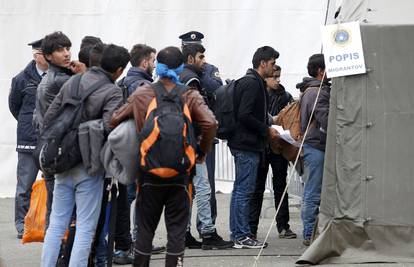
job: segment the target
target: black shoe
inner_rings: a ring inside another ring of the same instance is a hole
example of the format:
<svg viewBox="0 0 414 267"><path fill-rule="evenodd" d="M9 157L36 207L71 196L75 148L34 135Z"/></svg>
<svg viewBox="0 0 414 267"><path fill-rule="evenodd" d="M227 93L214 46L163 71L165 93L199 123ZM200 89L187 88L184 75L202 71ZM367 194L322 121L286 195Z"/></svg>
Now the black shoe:
<svg viewBox="0 0 414 267"><path fill-rule="evenodd" d="M159 254L165 252L166 248L165 246L154 246L153 244L152 249L152 254Z"/></svg>
<svg viewBox="0 0 414 267"><path fill-rule="evenodd" d="M202 243L196 240L191 234L191 232L186 232L185 241L185 247L189 248L190 249L200 249L202 247Z"/></svg>
<svg viewBox="0 0 414 267"><path fill-rule="evenodd" d="M232 241L224 241L222 237L221 237L215 232L214 232L210 234L205 234L203 235L202 244L202 248L203 250L220 249L225 249L232 248L234 244Z"/></svg>
<svg viewBox="0 0 414 267"><path fill-rule="evenodd" d="M279 234L279 238L284 239L293 239L297 238L297 234L292 231L291 229L286 229L288 230L283 229Z"/></svg>
<svg viewBox="0 0 414 267"><path fill-rule="evenodd" d="M17 237L17 239L22 239L23 235L23 232L18 232Z"/></svg>
<svg viewBox="0 0 414 267"><path fill-rule="evenodd" d="M133 255L130 250L125 251L121 250L115 250L114 254L113 255L113 263L115 263L119 265L123 265L132 264L134 259Z"/></svg>

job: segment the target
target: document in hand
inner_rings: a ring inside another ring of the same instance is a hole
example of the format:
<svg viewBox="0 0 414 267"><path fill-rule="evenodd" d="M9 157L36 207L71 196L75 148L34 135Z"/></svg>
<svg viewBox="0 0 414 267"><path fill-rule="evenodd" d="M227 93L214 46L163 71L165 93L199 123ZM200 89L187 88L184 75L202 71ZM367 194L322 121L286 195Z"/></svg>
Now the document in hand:
<svg viewBox="0 0 414 267"><path fill-rule="evenodd" d="M273 128L277 130L281 138L287 142L297 147L300 147L300 142L298 142L293 138L292 137L289 130L284 130L282 126L276 125L272 125Z"/></svg>

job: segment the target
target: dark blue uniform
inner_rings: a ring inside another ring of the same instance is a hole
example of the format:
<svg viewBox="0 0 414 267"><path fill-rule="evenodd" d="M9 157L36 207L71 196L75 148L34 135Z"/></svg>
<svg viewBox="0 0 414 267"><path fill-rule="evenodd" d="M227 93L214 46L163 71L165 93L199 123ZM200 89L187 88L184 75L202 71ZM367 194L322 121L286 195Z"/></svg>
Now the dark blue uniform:
<svg viewBox="0 0 414 267"><path fill-rule="evenodd" d="M41 77L36 68L36 62L32 60L25 69L12 79L11 90L9 96L9 107L10 111L17 121L17 149L18 155L17 176L17 180L15 200L15 227L19 234L23 233L24 225L24 218L29 208L32 186L36 178L38 171L31 153L35 148L37 140L37 135L32 122L35 105L37 87L41 80Z"/></svg>

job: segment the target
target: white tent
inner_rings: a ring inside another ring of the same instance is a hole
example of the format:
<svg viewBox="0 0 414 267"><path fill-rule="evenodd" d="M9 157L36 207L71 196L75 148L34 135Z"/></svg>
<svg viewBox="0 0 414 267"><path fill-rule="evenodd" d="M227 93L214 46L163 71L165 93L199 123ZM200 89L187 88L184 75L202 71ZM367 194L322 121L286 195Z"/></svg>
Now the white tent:
<svg viewBox="0 0 414 267"><path fill-rule="evenodd" d="M104 42L122 45L130 49L135 43L146 43L159 50L168 45L180 46L179 35L190 30L197 30L205 34L206 60L219 67L223 78L234 78L242 76L247 68L251 67L251 58L256 48L265 45L274 46L281 54L278 64L282 66L282 82L293 95L298 95L294 85L306 74L306 63L311 54L320 52L320 26L324 24L327 1L314 1L300 0L294 1L272 0L212 0L208 1L180 0L126 0L122 1L108 0L87 0L62 1L46 0L39 1L21 0L0 0L0 56L2 63L0 70L0 118L3 126L0 136L0 197L10 197L14 195L16 178L16 166L17 154L15 150L16 132L16 122L8 110L7 101L11 78L24 68L31 58L31 50L26 44L56 30L62 30L73 41L72 57L76 60L81 38L86 35L99 36Z"/></svg>

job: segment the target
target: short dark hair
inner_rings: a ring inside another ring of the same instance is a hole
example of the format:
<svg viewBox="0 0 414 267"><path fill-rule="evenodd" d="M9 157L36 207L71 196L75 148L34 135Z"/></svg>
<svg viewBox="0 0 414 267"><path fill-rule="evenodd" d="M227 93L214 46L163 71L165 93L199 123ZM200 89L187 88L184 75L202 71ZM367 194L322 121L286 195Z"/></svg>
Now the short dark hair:
<svg viewBox="0 0 414 267"><path fill-rule="evenodd" d="M86 46L82 48L81 48L78 54L78 58L80 62L84 63L87 66L85 67L89 67L90 56L90 52L92 48L92 46Z"/></svg>
<svg viewBox="0 0 414 267"><path fill-rule="evenodd" d="M190 43L192 44L187 44L182 47L183 59L186 64L188 60L188 56L192 56L195 57L197 53L204 53L205 51L205 47L204 49L203 45L196 43Z"/></svg>
<svg viewBox="0 0 414 267"><path fill-rule="evenodd" d="M256 69L259 67L260 63L262 60L267 61L272 59L272 58L276 59L279 57L279 53L273 48L269 46L264 46L259 48L258 48L255 53L252 60L253 68Z"/></svg>
<svg viewBox="0 0 414 267"><path fill-rule="evenodd" d="M87 46L93 46L98 43L103 43L101 39L97 37L93 36L85 36L81 41L80 49L81 49Z"/></svg>
<svg viewBox="0 0 414 267"><path fill-rule="evenodd" d="M88 64L90 67L95 66L99 66L101 65L101 61L104 48L105 50L106 45L102 43L98 43L91 47L89 54L89 64Z"/></svg>
<svg viewBox="0 0 414 267"><path fill-rule="evenodd" d="M45 37L42 42L41 48L42 52L46 55L51 55L53 52L62 47L71 47L72 44L68 37L60 31L57 31L45 36Z"/></svg>
<svg viewBox="0 0 414 267"><path fill-rule="evenodd" d="M90 52L93 46L97 44L102 44L102 42L100 38L92 36L86 36L81 40L80 50L78 54L78 58L80 62L84 63L87 66L85 67L90 67Z"/></svg>
<svg viewBox="0 0 414 267"><path fill-rule="evenodd" d="M275 71L281 71L281 67L279 65L275 65L274 67Z"/></svg>
<svg viewBox="0 0 414 267"><path fill-rule="evenodd" d="M128 63L130 59L130 56L127 49L123 47L112 44L108 45L103 49L101 61L101 67L106 71L111 73L115 73L117 69L121 67L123 69L125 68Z"/></svg>
<svg viewBox="0 0 414 267"><path fill-rule="evenodd" d="M170 46L163 49L159 52L157 56L157 60L158 62L166 65L170 69L174 69L178 67L182 64L183 64L183 57L181 52L179 48L172 46Z"/></svg>
<svg viewBox="0 0 414 267"><path fill-rule="evenodd" d="M135 45L134 45L130 52L130 56L131 56L130 62L133 67L135 67L139 66L144 59L148 59L150 57L151 53L156 53L156 49L153 48L144 44L137 44Z"/></svg>
<svg viewBox="0 0 414 267"><path fill-rule="evenodd" d="M315 54L310 57L307 65L308 73L310 76L315 78L316 77L318 73L318 69L326 70L325 69L324 55L322 54Z"/></svg>

